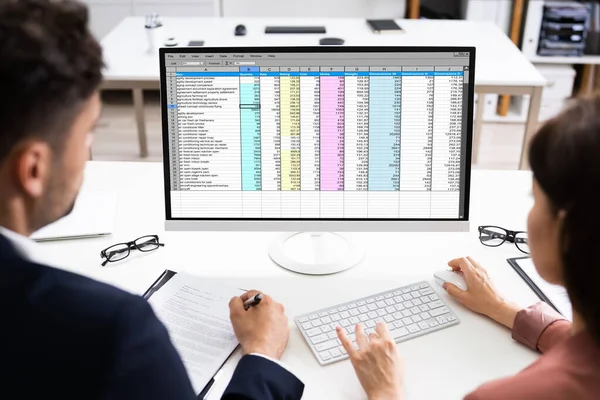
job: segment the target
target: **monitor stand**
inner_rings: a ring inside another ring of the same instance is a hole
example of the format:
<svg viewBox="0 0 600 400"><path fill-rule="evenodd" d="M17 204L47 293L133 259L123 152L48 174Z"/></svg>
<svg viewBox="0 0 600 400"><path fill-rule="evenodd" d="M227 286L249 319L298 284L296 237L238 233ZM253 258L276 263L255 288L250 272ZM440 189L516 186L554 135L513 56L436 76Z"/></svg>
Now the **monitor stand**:
<svg viewBox="0 0 600 400"><path fill-rule="evenodd" d="M283 234L272 242L269 248L269 255L276 264L286 269L303 274L314 275L321 275L337 273L350 268L358 264L364 256L364 251L355 243L351 243L341 235L327 232L297 232Z"/></svg>

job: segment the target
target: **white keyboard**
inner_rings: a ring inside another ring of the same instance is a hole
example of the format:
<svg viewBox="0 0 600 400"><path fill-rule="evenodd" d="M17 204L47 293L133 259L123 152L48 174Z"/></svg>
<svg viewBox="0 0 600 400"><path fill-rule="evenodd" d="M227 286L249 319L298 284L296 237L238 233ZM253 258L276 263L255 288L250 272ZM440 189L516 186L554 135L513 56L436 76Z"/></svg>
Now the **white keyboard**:
<svg viewBox="0 0 600 400"><path fill-rule="evenodd" d="M454 325L459 323L458 318L438 296L429 283L423 281L363 298L319 310L303 315L297 316L294 320L318 361L322 365L330 364L344 359L348 357L336 334L336 326L344 327L346 333L355 345L355 324L363 323L367 335L375 330L376 323L380 321L386 322L391 333L397 343Z"/></svg>

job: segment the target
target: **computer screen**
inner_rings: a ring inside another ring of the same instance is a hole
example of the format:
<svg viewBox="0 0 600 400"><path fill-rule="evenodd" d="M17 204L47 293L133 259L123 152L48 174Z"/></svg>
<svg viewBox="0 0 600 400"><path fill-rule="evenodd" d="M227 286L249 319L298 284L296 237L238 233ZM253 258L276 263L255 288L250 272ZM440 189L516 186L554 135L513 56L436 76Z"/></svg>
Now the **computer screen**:
<svg viewBox="0 0 600 400"><path fill-rule="evenodd" d="M166 208L167 220L208 221L212 220L387 221L468 221L471 140L473 119L474 48L355 48L346 46L335 48L191 48L161 49L161 79Z"/></svg>

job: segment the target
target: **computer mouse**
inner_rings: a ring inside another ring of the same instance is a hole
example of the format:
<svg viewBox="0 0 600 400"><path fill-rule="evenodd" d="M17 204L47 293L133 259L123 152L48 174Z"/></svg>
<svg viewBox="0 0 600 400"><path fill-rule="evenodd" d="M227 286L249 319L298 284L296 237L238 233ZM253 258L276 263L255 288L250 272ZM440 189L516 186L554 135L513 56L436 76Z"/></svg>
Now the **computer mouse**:
<svg viewBox="0 0 600 400"><path fill-rule="evenodd" d="M463 290L467 290L468 287L464 278L460 273L450 270L444 270L434 273L435 280L441 287L446 282L452 283L460 289Z"/></svg>
<svg viewBox="0 0 600 400"><path fill-rule="evenodd" d="M246 26L242 24L235 26L235 36L242 36L246 35L247 31Z"/></svg>
<svg viewBox="0 0 600 400"><path fill-rule="evenodd" d="M321 38L319 42L320 45L343 45L345 41L343 40L345 39L337 38Z"/></svg>

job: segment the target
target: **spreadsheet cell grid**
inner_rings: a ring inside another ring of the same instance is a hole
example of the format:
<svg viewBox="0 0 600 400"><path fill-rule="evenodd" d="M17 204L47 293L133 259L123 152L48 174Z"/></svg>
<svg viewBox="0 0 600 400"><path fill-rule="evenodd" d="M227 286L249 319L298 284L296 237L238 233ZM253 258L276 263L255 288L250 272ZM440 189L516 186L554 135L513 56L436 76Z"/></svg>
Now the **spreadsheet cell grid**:
<svg viewBox="0 0 600 400"><path fill-rule="evenodd" d="M461 195L465 132L464 117L468 87L462 67L439 68L433 66L416 67L390 64L390 60L372 60L372 66L354 65L352 59L344 60L345 66L317 65L319 59L311 58L312 66L307 68L299 60L297 66L273 67L250 66L237 68L223 62L224 67L172 69L166 76L166 105L168 126L171 216L175 218L198 218L389 219L439 218L456 219L461 215Z"/></svg>

